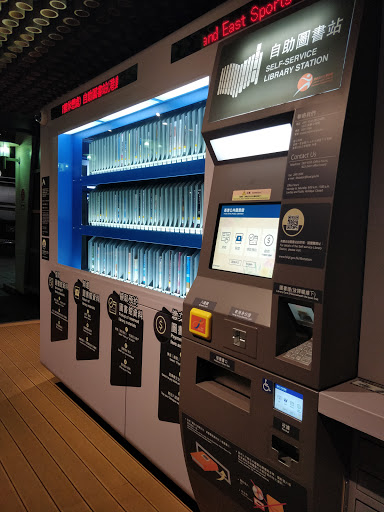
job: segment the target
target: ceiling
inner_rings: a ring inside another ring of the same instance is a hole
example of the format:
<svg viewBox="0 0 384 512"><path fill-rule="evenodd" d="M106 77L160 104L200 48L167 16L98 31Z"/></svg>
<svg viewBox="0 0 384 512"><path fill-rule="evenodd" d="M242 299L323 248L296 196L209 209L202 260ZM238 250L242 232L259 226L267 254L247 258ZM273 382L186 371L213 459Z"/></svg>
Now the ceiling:
<svg viewBox="0 0 384 512"><path fill-rule="evenodd" d="M222 0L194 0L190 2L177 0L35 0L0 0L0 114L15 113L31 116L40 111L43 106L156 42L222 3Z"/></svg>

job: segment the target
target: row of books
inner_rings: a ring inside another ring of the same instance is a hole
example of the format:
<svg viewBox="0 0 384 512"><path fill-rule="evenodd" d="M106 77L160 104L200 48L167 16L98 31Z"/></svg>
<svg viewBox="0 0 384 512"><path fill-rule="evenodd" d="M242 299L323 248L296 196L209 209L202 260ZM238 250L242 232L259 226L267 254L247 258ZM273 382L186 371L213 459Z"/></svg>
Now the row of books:
<svg viewBox="0 0 384 512"><path fill-rule="evenodd" d="M142 243L107 239L93 236L88 242L88 269L92 272L148 288L182 297L186 296L197 274L200 250Z"/></svg>
<svg viewBox="0 0 384 512"><path fill-rule="evenodd" d="M168 231L198 234L202 234L203 220L204 184L202 179L184 182L180 182L157 185L137 186L122 186L114 188L100 186L88 193L88 224L96 226L119 227L133 229L142 229L162 231Z"/></svg>
<svg viewBox="0 0 384 512"><path fill-rule="evenodd" d="M87 175L132 168L184 160L201 158L205 157L205 143L201 133L205 106L199 106L174 115L165 115L136 127L126 129L117 133L106 134L91 141L89 147Z"/></svg>

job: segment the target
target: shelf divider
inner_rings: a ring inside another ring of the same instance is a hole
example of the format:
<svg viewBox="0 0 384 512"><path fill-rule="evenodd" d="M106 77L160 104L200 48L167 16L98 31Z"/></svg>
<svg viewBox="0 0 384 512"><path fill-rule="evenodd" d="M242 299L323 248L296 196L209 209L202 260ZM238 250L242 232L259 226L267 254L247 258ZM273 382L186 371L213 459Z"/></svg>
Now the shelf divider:
<svg viewBox="0 0 384 512"><path fill-rule="evenodd" d="M204 174L205 170L205 158L200 158L195 160L183 161L171 163L167 163L158 165L148 165L147 167L131 168L130 169L99 173L81 177L74 180L74 184L80 184L80 186L95 186L103 184L107 184L134 181L138 181L165 178L179 177L193 175Z"/></svg>
<svg viewBox="0 0 384 512"><path fill-rule="evenodd" d="M137 242L142 242L163 245L170 245L180 247L201 249L202 235L200 234L194 234L177 232L134 229L118 227L80 225L73 228L80 236L93 236L121 240L127 240Z"/></svg>

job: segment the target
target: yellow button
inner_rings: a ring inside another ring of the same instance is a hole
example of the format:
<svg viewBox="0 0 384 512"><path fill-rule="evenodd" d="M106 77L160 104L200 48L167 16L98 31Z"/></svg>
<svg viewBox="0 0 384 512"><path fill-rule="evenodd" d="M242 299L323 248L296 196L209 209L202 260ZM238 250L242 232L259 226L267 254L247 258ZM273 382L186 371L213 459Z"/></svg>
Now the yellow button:
<svg viewBox="0 0 384 512"><path fill-rule="evenodd" d="M211 325L212 313L196 308L192 308L190 312L189 327L189 331L194 334L208 340L211 339Z"/></svg>

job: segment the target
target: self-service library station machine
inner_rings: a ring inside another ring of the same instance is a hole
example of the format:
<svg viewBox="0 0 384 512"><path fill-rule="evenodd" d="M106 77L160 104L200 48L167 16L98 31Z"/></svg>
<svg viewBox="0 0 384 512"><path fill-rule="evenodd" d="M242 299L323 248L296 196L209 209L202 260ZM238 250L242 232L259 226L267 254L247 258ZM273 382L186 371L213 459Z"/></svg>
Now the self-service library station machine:
<svg viewBox="0 0 384 512"><path fill-rule="evenodd" d="M377 69L379 11L374 3L319 1L292 6L291 10L220 43L211 81L203 127L204 138L215 165L197 277L184 302L180 417L185 455L191 483L201 512L253 510L318 512L343 510L347 500L349 434L341 425L318 413L319 392L356 376L365 249L365 236L377 86L373 75L371 92L365 91L367 74Z"/></svg>
<svg viewBox="0 0 384 512"><path fill-rule="evenodd" d="M41 169L42 183L41 360L56 376L196 502L201 512L262 510L267 512L384 511L382 408L384 382L380 376L381 347L376 347L377 362L371 365L371 338L381 334L379 303L370 308L382 280L376 247L382 245L380 168L383 157L379 138L384 118L377 91L381 17L380 2L356 0L281 0L273 2L227 2L174 34L48 106L43 115ZM372 263L364 283L364 260ZM365 244L369 209L367 253Z"/></svg>

